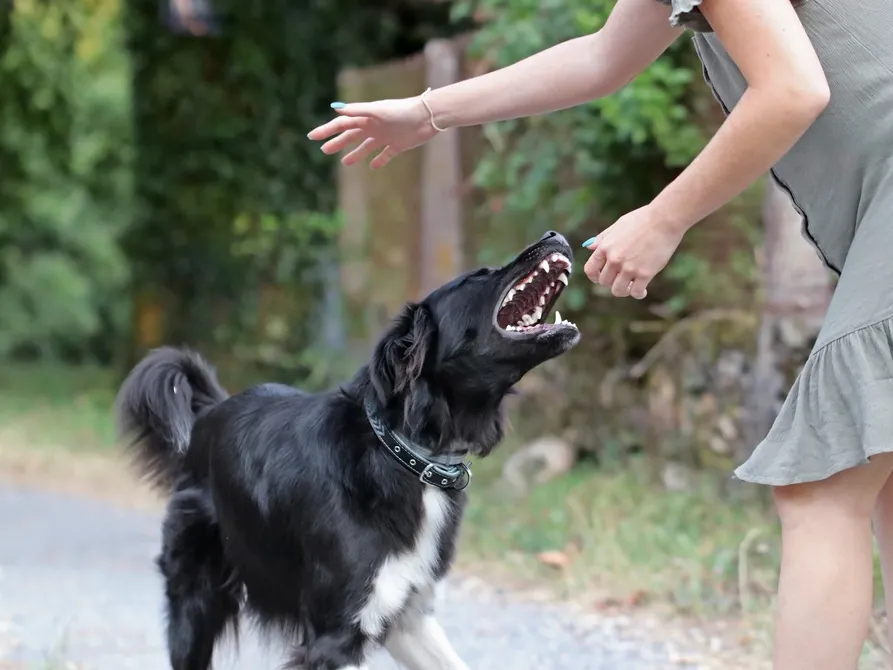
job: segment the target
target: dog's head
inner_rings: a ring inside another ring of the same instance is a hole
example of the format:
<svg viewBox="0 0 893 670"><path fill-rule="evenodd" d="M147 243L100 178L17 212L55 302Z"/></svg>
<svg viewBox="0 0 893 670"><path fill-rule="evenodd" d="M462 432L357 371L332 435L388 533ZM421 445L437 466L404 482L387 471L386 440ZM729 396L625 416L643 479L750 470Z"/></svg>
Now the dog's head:
<svg viewBox="0 0 893 670"><path fill-rule="evenodd" d="M472 271L437 289L419 303L408 304L376 348L369 370L371 384L378 398L408 437L440 454L466 452L485 456L503 438L501 401L521 377L536 366L571 349L581 338L575 325L559 319L557 312L552 323L547 322L551 310L566 285L571 271L571 248L559 233L549 232L502 268Z"/></svg>

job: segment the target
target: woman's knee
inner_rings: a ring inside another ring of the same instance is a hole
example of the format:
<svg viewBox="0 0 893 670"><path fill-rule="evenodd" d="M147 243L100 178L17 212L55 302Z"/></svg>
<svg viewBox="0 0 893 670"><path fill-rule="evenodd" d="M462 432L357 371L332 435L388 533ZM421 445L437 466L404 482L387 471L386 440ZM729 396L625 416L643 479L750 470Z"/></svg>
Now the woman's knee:
<svg viewBox="0 0 893 670"><path fill-rule="evenodd" d="M820 481L776 487L774 493L776 507L783 527L813 522L826 525L832 518L870 521L880 492L893 471L893 454L883 454L872 458L868 464L846 470Z"/></svg>

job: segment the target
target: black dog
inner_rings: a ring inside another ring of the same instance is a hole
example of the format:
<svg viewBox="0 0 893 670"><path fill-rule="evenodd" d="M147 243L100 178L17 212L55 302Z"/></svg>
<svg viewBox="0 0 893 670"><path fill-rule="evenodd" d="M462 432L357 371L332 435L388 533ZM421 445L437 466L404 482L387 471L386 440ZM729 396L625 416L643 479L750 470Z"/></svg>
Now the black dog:
<svg viewBox="0 0 893 670"><path fill-rule="evenodd" d="M295 646L288 667L315 670L361 669L368 652L381 643L400 664L412 670L464 670L433 614L434 592L451 565L470 472L461 459L467 454L486 456L503 437L501 402L513 385L534 367L572 348L579 340L578 328L556 316L553 325L544 320L569 279L571 250L563 237L551 231L503 268L472 271L438 289L418 304L409 304L375 348L373 359L342 387L320 394L308 394L283 385L265 384L230 397L218 383L213 369L193 352L166 348L153 351L133 369L117 395L118 420L145 473L170 494L158 564L166 583L169 653L172 670L208 670L217 638L235 627L242 609Z"/></svg>

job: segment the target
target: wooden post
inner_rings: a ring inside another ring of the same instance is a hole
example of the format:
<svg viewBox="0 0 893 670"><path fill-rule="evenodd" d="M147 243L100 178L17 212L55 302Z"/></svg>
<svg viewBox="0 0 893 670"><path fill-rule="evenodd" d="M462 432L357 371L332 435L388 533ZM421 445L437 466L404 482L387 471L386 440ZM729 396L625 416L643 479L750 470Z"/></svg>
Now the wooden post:
<svg viewBox="0 0 893 670"><path fill-rule="evenodd" d="M343 217L341 242L342 280L349 345L365 348L386 327L405 301L419 294L419 288L422 151L411 151L399 156L384 170L371 170L364 164L339 169L339 202ZM343 71L339 78L340 98L348 102L410 97L424 91L425 67L421 55L368 68Z"/></svg>
<svg viewBox="0 0 893 670"><path fill-rule="evenodd" d="M451 130L436 135L424 148L422 171L422 189L419 298L424 296L461 272L463 268L462 176L462 166L459 131ZM439 88L458 81L461 75L461 61L455 44L451 40L437 39L429 42L424 51L426 82L431 88Z"/></svg>

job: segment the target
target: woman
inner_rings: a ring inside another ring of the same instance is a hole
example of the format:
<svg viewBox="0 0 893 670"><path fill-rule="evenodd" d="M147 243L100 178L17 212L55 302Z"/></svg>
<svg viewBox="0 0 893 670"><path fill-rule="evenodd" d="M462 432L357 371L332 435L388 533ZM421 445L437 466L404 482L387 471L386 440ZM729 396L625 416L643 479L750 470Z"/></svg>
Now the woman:
<svg viewBox="0 0 893 670"><path fill-rule="evenodd" d="M407 99L335 105L338 117L309 133L329 155L357 145L341 159L349 165L373 155L371 166L380 168L401 152L420 145L443 129L544 113L612 94L652 62L687 28L691 30L708 81L729 116L699 156L649 204L626 215L585 245L592 252L585 273L617 296L644 297L649 281L665 266L687 230L739 194L768 169L804 214L805 233L840 280L814 349L767 438L735 473L742 480L773 486L783 534L774 666L779 670L853 670L868 630L872 595L872 518L879 545L888 594L888 611L893 612L893 354L893 263L886 262L893 238L893 6L887 0L620 0L599 33L567 41L504 69Z"/></svg>

